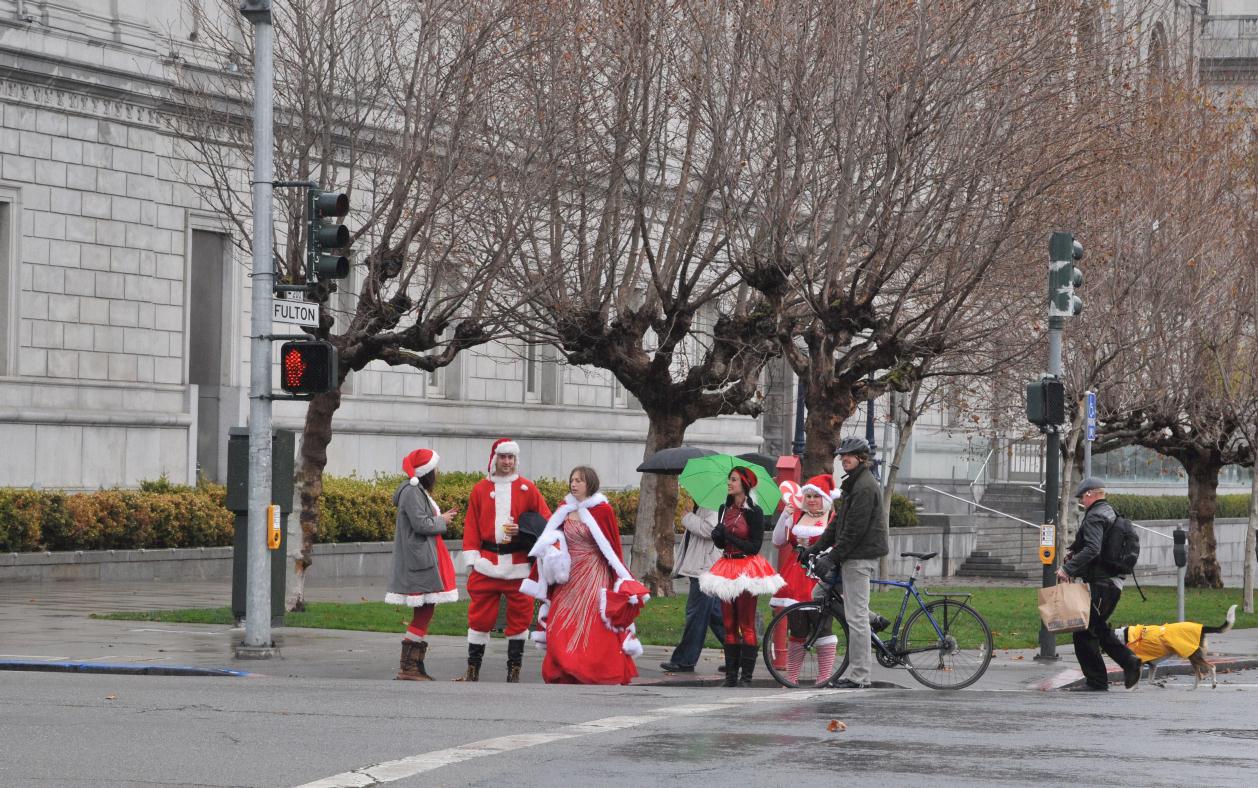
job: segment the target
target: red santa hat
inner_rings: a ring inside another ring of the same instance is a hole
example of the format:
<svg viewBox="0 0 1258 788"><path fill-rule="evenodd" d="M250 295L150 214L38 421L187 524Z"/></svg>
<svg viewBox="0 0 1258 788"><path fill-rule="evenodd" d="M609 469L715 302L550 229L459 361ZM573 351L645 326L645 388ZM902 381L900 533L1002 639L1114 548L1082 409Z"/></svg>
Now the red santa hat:
<svg viewBox="0 0 1258 788"><path fill-rule="evenodd" d="M492 446L487 471L492 473L496 455L512 455L518 457L520 450L519 446L516 442L509 438L504 437L496 440Z"/></svg>
<svg viewBox="0 0 1258 788"><path fill-rule="evenodd" d="M810 478L800 489L801 501L803 495L811 492L821 496L825 501L827 507L830 506L837 490L834 480L831 474L820 474Z"/></svg>
<svg viewBox="0 0 1258 788"><path fill-rule="evenodd" d="M424 476L436 468L439 462L439 455L434 451L426 449L419 449L410 453L403 458L402 465L403 472L409 479L411 485L418 485L420 477Z"/></svg>

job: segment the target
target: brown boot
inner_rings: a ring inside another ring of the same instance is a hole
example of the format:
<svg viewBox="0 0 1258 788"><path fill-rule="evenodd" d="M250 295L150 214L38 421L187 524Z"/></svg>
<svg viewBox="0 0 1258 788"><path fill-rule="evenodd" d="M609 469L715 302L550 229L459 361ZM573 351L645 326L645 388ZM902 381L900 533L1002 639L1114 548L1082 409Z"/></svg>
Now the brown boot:
<svg viewBox="0 0 1258 788"><path fill-rule="evenodd" d="M468 661L467 668L464 675L455 679L455 681L464 682L477 682L479 679L479 673L485 650L485 645L481 644L469 644L468 653Z"/></svg>
<svg viewBox="0 0 1258 788"><path fill-rule="evenodd" d="M507 674L507 683L519 683L524 644L524 640L509 640L508 645Z"/></svg>
<svg viewBox="0 0 1258 788"><path fill-rule="evenodd" d="M400 668L395 680L418 681L432 680L423 669L423 658L426 653L427 643L404 640L402 646Z"/></svg>

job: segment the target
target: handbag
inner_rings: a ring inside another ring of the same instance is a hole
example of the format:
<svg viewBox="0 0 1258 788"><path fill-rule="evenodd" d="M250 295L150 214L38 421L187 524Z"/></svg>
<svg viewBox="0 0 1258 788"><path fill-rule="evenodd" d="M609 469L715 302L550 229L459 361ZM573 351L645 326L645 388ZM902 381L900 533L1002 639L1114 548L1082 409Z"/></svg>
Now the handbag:
<svg viewBox="0 0 1258 788"><path fill-rule="evenodd" d="M1090 587L1085 583L1065 583L1039 589L1038 605L1040 616L1048 632L1055 634L1068 633L1085 630L1088 626L1090 618L1091 602Z"/></svg>

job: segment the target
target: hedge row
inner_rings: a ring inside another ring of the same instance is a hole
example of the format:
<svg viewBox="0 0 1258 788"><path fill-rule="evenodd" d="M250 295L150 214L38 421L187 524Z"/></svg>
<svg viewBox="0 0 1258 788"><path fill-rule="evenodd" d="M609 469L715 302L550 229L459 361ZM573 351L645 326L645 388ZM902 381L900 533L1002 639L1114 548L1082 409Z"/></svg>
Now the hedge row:
<svg viewBox="0 0 1258 788"><path fill-rule="evenodd" d="M1107 497L1118 511L1128 518L1136 521L1157 520L1187 520L1189 516L1188 498L1184 496L1143 496L1120 494L1112 494ZM1247 518L1249 513L1250 496L1246 494L1218 495L1216 517L1221 518Z"/></svg>
<svg viewBox="0 0 1258 788"><path fill-rule="evenodd" d="M387 541L393 538L396 511L391 498L404 477L397 475L371 479L325 477L317 542ZM449 538L461 538L463 531L465 511L472 487L484 477L478 473L452 472L440 475L432 496L443 511L456 507L460 510L449 528ZM636 488L623 491L602 491L617 514L622 533L633 533L640 494ZM554 506L567 494L567 482L540 477L535 482L544 499ZM681 513L690 505L684 494L678 508Z"/></svg>
<svg viewBox="0 0 1258 788"><path fill-rule="evenodd" d="M220 485L179 486L162 479L142 483L140 490L109 490L76 494L0 487L0 552L13 552L226 546L232 544L234 515L225 508L225 488ZM403 477L399 475L371 479L325 477L318 542L389 541L393 536L395 512L391 497ZM452 539L462 536L464 511L472 487L483 476L471 473L442 474L433 495L442 510L457 506L460 510L449 531ZM604 491L620 522L622 533L634 532L639 496L639 490ZM917 525L917 515L909 500L897 494L892 500L892 526ZM535 481L547 502L559 502L568 491L564 481L543 478ZM692 503L684 491L678 505L676 523Z"/></svg>
<svg viewBox="0 0 1258 788"><path fill-rule="evenodd" d="M195 547L230 545L232 540L233 516L224 506L225 489L219 485L162 492L114 490L75 494L0 487L0 551L7 552Z"/></svg>

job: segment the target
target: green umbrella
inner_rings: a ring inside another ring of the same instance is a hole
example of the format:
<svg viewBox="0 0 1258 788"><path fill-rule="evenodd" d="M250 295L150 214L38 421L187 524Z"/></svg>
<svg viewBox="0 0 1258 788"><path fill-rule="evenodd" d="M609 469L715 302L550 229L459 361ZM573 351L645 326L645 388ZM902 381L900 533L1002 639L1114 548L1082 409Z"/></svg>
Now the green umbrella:
<svg viewBox="0 0 1258 788"><path fill-rule="evenodd" d="M754 463L727 454L717 454L690 459L679 476L679 483L691 496L699 506L710 509L718 509L726 501L728 477L734 467L744 467L750 469L757 478L758 482L751 492L752 500L767 514L772 514L776 509L781 497L778 486L766 469Z"/></svg>

